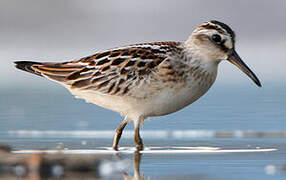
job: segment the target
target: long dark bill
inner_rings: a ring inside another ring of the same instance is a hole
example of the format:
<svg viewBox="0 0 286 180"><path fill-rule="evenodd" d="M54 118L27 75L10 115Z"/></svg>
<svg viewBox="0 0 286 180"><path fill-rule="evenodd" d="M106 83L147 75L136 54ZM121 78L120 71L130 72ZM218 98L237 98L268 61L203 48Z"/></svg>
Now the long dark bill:
<svg viewBox="0 0 286 180"><path fill-rule="evenodd" d="M261 84L259 80L256 76L250 69L241 59L234 49L232 49L228 57L228 60L233 64L236 66L252 79L256 84L257 86L261 87Z"/></svg>

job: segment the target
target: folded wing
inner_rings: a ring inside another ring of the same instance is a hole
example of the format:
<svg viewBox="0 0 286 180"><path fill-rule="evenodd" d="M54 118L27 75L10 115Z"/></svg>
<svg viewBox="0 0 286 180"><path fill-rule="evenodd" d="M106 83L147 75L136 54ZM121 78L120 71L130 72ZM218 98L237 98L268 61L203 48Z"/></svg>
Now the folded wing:
<svg viewBox="0 0 286 180"><path fill-rule="evenodd" d="M107 50L85 58L75 61L60 63L43 63L24 61L15 62L17 68L39 75L43 76L58 82L71 89L90 90L94 90L102 93L115 95L120 94L122 95L127 94L131 87L140 84L140 83L148 80L156 70L157 66L167 59L169 54L177 48L179 44L175 42L163 42L159 43L153 43L139 44L116 49Z"/></svg>

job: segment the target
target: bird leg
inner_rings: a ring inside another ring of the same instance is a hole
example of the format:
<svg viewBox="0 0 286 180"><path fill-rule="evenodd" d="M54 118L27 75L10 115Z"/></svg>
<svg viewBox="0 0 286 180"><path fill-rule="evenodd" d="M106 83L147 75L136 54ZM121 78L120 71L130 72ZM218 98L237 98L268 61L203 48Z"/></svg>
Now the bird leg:
<svg viewBox="0 0 286 180"><path fill-rule="evenodd" d="M127 117L125 117L125 118L122 122L117 128L114 136L113 143L113 149L117 151L118 151L118 144L121 137L122 133L128 122Z"/></svg>
<svg viewBox="0 0 286 180"><path fill-rule="evenodd" d="M139 130L140 126L140 123L134 122L135 133L134 134L134 141L136 145L138 151L144 150L143 149L143 144L142 140L140 136Z"/></svg>

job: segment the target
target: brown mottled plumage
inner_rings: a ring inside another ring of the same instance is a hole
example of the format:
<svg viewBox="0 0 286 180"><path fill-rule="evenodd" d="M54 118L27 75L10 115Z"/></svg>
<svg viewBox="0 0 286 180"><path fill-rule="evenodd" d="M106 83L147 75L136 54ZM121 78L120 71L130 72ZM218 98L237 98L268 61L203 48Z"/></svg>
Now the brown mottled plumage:
<svg viewBox="0 0 286 180"><path fill-rule="evenodd" d="M155 43L150 43L138 44L97 53L94 55L74 61L62 63L44 63L32 65L31 67L34 71L39 73L44 76L59 82L73 89L93 89L102 93L116 95L126 95L132 87L138 85L143 81L145 83L152 78L154 78L154 73L160 73L163 77L165 71L161 70L157 66L167 59L169 54L176 53L183 53L179 43L175 42L159 42ZM171 65L169 71L165 73L167 77L175 75L175 70L173 70ZM152 49L152 46L158 46L158 49ZM162 69L164 69L166 65L162 65ZM174 77L169 78L174 80Z"/></svg>

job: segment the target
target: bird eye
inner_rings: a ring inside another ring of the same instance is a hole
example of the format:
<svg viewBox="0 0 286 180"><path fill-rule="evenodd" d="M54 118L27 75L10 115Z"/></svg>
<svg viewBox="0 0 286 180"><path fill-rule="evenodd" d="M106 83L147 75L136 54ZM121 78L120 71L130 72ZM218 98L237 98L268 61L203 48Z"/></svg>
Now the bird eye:
<svg viewBox="0 0 286 180"><path fill-rule="evenodd" d="M220 43L221 41L221 36L217 34L213 34L215 35L212 35L212 40L216 43Z"/></svg>

